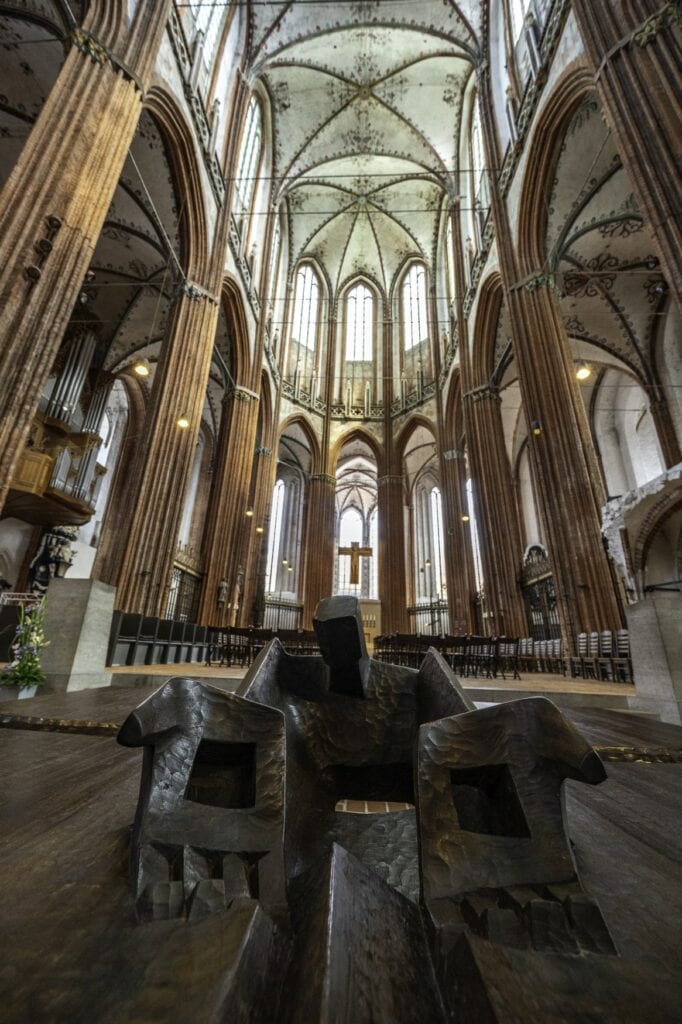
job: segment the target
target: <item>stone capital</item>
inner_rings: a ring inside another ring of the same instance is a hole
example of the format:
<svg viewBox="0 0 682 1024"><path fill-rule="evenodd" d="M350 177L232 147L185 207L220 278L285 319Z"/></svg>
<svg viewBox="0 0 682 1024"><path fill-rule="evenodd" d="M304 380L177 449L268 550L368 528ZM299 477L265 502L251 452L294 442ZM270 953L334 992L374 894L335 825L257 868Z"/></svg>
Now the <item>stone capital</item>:
<svg viewBox="0 0 682 1024"><path fill-rule="evenodd" d="M244 402L259 401L259 395L253 391L245 387L236 384L232 389L226 391L224 400L226 402L233 400Z"/></svg>
<svg viewBox="0 0 682 1024"><path fill-rule="evenodd" d="M74 28L71 33L71 37L74 47L95 63L103 67L108 64L116 73L120 73L125 79L131 82L140 93L144 92L141 81L129 67L114 54L99 40L92 34L81 28Z"/></svg>

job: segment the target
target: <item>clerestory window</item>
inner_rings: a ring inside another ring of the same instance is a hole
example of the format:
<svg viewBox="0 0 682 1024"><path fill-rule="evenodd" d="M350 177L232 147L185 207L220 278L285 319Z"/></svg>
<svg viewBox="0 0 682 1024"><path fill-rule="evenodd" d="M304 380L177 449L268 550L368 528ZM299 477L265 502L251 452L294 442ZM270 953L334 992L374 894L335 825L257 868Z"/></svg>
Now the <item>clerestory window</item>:
<svg viewBox="0 0 682 1024"><path fill-rule="evenodd" d="M406 276L402 288L402 304L404 348L406 352L428 339L426 279L425 268L420 264L413 264Z"/></svg>
<svg viewBox="0 0 682 1024"><path fill-rule="evenodd" d="M237 213L242 217L250 214L254 194L260 159L262 138L260 106L256 98L252 96L248 108L235 185Z"/></svg>
<svg viewBox="0 0 682 1024"><path fill-rule="evenodd" d="M346 306L346 344L345 348L347 361L371 361L373 357L373 293L363 284L359 282L348 294Z"/></svg>
<svg viewBox="0 0 682 1024"><path fill-rule="evenodd" d="M316 348L319 306L319 282L313 269L308 263L299 268L296 277L295 298L294 302L292 328L292 340L312 351Z"/></svg>

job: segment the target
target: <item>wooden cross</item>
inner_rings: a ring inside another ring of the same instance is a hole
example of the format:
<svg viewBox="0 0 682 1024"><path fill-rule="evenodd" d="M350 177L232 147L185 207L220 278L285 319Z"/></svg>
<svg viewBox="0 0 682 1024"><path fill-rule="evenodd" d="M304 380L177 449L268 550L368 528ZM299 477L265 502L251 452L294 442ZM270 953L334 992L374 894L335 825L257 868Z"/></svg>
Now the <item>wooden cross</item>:
<svg viewBox="0 0 682 1024"><path fill-rule="evenodd" d="M359 563L360 557L371 557L373 553L372 548L366 547L360 547L358 542L351 542L351 546L346 548L338 547L338 555L350 556L351 560L350 585L355 585L359 584Z"/></svg>

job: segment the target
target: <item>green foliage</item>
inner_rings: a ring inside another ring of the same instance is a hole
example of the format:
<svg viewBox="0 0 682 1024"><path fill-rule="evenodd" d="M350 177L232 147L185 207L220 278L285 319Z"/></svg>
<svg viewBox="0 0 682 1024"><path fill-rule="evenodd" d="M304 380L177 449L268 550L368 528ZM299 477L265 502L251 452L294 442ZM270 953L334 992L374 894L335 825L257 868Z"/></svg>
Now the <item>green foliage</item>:
<svg viewBox="0 0 682 1024"><path fill-rule="evenodd" d="M0 683L6 685L14 685L21 689L34 686L42 686L45 682L45 676L40 665L40 651L50 643L45 638L43 624L45 598L39 603L27 609L22 606L14 640L11 646L12 659L0 677Z"/></svg>

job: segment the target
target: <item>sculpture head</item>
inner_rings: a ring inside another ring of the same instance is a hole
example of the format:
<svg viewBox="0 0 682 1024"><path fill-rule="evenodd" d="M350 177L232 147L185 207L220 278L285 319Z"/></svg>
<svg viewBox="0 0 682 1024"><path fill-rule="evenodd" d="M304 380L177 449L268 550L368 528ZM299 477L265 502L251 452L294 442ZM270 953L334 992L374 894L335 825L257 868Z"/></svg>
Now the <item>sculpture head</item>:
<svg viewBox="0 0 682 1024"><path fill-rule="evenodd" d="M353 597L339 596L324 599L318 604L312 621L323 658L330 670L330 690L352 696L364 696L363 684L366 679L369 664L358 600Z"/></svg>

